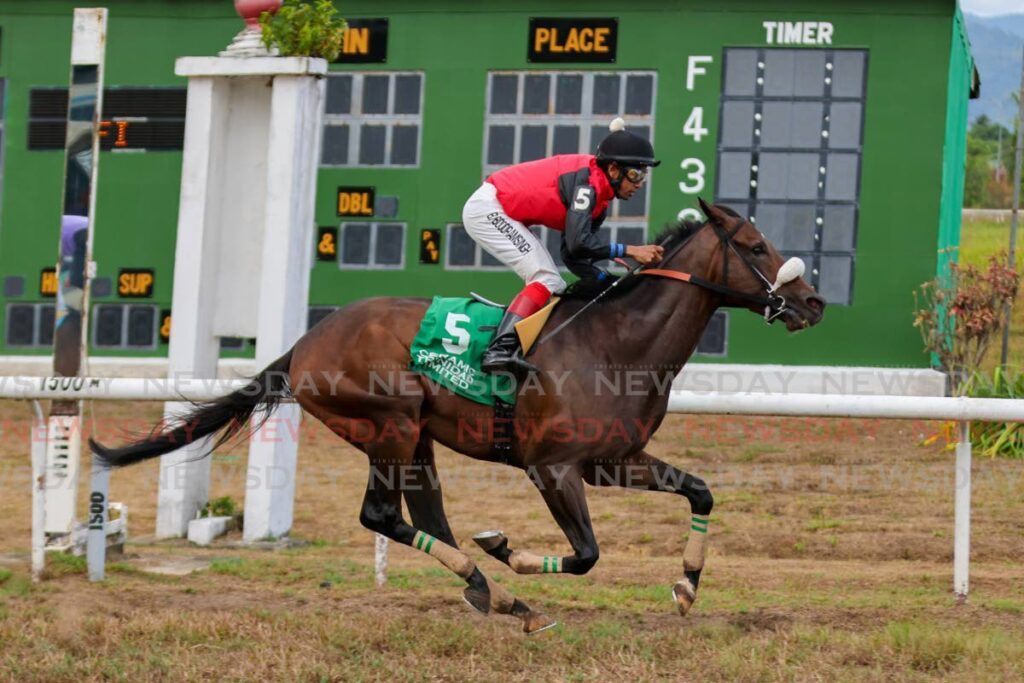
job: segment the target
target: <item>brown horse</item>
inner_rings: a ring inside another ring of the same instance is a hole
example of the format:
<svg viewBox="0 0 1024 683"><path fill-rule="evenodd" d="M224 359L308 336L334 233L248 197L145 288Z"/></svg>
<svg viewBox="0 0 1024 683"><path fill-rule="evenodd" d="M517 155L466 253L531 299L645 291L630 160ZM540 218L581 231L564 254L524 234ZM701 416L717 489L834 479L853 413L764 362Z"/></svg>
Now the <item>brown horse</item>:
<svg viewBox="0 0 1024 683"><path fill-rule="evenodd" d="M682 615L692 606L701 572L712 495L703 481L649 455L643 449L666 415L671 380L693 353L712 314L721 306L750 308L768 320L783 319L790 332L812 326L821 319L825 303L804 280L781 276L783 258L753 225L726 208L701 204L708 222L679 224L658 238L667 254L652 278L631 275L529 356L540 371L521 381L514 419L515 448L496 450L492 408L456 396L408 369L411 345L430 301L416 298L376 298L353 303L323 320L243 389L196 409L141 441L115 450L91 443L98 456L112 466L125 465L175 450L190 440L222 432L214 448L243 427L258 410L265 418L288 393L306 410L367 455L371 470L359 521L367 528L431 555L468 583L463 595L473 608L518 616L529 634L554 624L491 581L457 545L445 515L434 462L434 441L473 458L503 462L526 471L575 551L570 557L544 556L511 549L502 532L485 532L473 537L484 550L519 573L587 573L598 560L598 548L589 516L583 485L628 487L683 495L692 511L691 531L683 555L683 578L673 586L673 596ZM588 299L568 297L554 311L546 329L553 329L586 306ZM597 440L573 437L583 423L605 436ZM411 521L402 516L403 496Z"/></svg>

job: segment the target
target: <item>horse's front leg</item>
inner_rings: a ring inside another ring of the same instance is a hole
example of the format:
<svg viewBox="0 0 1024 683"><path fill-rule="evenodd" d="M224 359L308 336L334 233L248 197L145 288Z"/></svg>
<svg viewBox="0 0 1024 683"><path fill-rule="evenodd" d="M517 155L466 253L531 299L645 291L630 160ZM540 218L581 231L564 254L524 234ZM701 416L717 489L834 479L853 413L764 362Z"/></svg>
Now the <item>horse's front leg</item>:
<svg viewBox="0 0 1024 683"><path fill-rule="evenodd" d="M412 527L424 533L425 541L419 548L430 554L433 549L430 537L458 551L458 545L449 525L444 508L439 476L436 468L432 441L424 434L417 445L411 469L405 473L402 492L412 521ZM523 631L532 634L554 626L555 622L542 613L532 609L502 586L491 581L489 577L484 576L490 595L490 608L496 612L517 617L523 621ZM478 606L481 600L466 598L471 605Z"/></svg>
<svg viewBox="0 0 1024 683"><path fill-rule="evenodd" d="M684 578L673 585L673 596L681 615L686 615L695 600L701 572L704 565L709 516L713 506L713 497L704 481L653 457L642 450L624 458L605 461L591 461L583 466L583 478L588 484L596 486L619 486L627 488L675 493L687 497L692 513L690 531L683 555Z"/></svg>
<svg viewBox="0 0 1024 683"><path fill-rule="evenodd" d="M521 574L554 573L586 574L597 562L599 557L598 547L593 531L586 500L581 473L577 467L566 465L530 467L528 473L540 492L555 520L564 532L574 551L572 556L538 555L524 551L511 550L504 534L499 531L489 531L478 534L472 537L483 550Z"/></svg>

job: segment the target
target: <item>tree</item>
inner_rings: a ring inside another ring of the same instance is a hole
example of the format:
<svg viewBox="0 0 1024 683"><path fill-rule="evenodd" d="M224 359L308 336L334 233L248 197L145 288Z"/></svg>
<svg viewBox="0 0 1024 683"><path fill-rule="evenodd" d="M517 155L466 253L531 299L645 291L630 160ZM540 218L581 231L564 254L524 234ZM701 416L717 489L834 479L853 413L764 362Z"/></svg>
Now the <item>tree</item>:
<svg viewBox="0 0 1024 683"><path fill-rule="evenodd" d="M1001 124L981 115L970 125L967 142L967 156L965 170L965 189L964 206L974 208L1009 208L1012 201L1012 180L1016 138L1016 133L1011 131Z"/></svg>
<svg viewBox="0 0 1024 683"><path fill-rule="evenodd" d="M970 134L967 141L967 155L965 171L965 183L964 206L974 208L988 207L988 198L986 193L988 181L991 175L988 146L983 140Z"/></svg>

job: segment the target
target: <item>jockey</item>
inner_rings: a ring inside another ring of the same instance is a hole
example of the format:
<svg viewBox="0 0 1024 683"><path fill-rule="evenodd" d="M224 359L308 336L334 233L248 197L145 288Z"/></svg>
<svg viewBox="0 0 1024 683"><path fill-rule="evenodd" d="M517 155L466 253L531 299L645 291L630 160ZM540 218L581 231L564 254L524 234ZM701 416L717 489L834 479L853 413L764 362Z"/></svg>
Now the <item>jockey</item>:
<svg viewBox="0 0 1024 683"><path fill-rule="evenodd" d="M512 269L526 282L526 286L509 305L482 360L482 369L487 372L534 369L521 355L514 324L542 308L553 294L561 293L566 287L551 256L527 226L540 225L563 232L561 254L568 269L581 278L605 279L609 274L595 266L593 262L628 256L645 266L658 262L663 255L663 247L655 245L642 246L604 243L598 236L598 230L606 215L608 204L613 198L628 199L645 183L649 167L658 166L652 145L642 137L626 131L622 118L616 118L610 125L610 133L599 144L596 155L578 154L560 155L507 167L489 176L467 201L463 210L463 220L466 231L483 249Z"/></svg>

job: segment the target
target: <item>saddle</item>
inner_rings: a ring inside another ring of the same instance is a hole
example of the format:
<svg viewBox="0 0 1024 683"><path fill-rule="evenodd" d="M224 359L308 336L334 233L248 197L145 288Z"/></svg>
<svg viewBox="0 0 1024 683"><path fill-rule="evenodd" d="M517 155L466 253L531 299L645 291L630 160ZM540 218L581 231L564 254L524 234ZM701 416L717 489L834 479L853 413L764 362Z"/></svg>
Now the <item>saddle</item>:
<svg viewBox="0 0 1024 683"><path fill-rule="evenodd" d="M550 302L540 310L516 324L515 327L524 356L528 355L532 350L535 343L552 312L561 299L556 296L551 298ZM475 292L470 292L471 297L478 302L496 308L504 310L506 306L490 300Z"/></svg>

